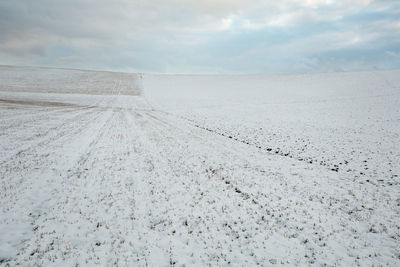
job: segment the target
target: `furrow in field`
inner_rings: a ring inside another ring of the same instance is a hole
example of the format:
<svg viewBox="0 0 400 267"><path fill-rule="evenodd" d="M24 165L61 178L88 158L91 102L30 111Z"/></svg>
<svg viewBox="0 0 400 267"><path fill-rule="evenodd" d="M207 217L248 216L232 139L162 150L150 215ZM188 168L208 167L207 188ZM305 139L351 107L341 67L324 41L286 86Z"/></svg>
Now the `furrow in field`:
<svg viewBox="0 0 400 267"><path fill-rule="evenodd" d="M59 119L59 117L63 117L70 112L76 112L80 110L84 110L88 108L88 107L77 109L76 107L60 108L59 107L55 108L40 109L36 108L30 109L25 106L20 106L19 109L24 110L29 110L25 113L14 116L4 116L0 123L0 130L2 131L2 135L4 135L9 131L17 131L21 128L26 127L26 124L38 121L49 118Z"/></svg>
<svg viewBox="0 0 400 267"><path fill-rule="evenodd" d="M11 236L3 236L1 240L5 247L10 249L10 255L19 255L10 258L15 264L24 262L28 259L32 258L37 251L44 248L40 240L47 231L46 229L39 229L41 226L41 221L52 217L54 212L59 208L55 205L67 194L66 190L70 185L70 174L72 170L84 155L86 151L85 146L89 148L100 131L110 120L110 112L104 112L88 118L90 122L86 122L81 125L70 128L71 133L63 138L45 148L42 154L37 154L35 164L21 169L10 170L7 174L8 179L16 179L21 176L22 182L18 187L8 188L6 197L2 199L2 216L3 220L0 221L0 228L8 228L13 235ZM23 243L15 243L22 239L27 240ZM49 155L45 156L47 150Z"/></svg>
<svg viewBox="0 0 400 267"><path fill-rule="evenodd" d="M376 187L355 185L350 182L340 179L321 168L319 177L315 177L315 171L306 164L300 164L293 160L279 161L275 158L243 145L239 155L229 148L234 143L194 129L190 130L180 126L174 128L167 123L161 124L159 119L153 122L153 129L160 129L146 134L155 142L160 140L155 147L163 154L162 158L168 159L175 176L185 177L194 172L201 176L208 176L214 183L207 193L211 195L211 204L208 208L212 211L217 206L214 202L220 193L232 201L223 208L227 215L221 215L218 207L214 213L208 211L208 215L216 221L218 225L227 223L229 231L234 229L233 233L238 233L237 239L243 242L235 245L235 241L227 241L228 247L246 249L254 255L242 255L256 262L265 262L265 253L271 245L282 250L279 261L294 263L310 263L321 258L333 264L337 261L336 249L342 242L351 242L347 245L346 260L353 260L353 256L357 254L360 262L374 262L362 253L366 245L373 246L370 235L363 235L363 231L367 231L376 224L384 224L388 232L379 237L379 243L395 249L396 241L393 237L396 231L395 212L389 212L387 217L382 218L379 210L389 210L395 200L387 197L385 192ZM227 253L222 257L213 257L218 262L244 253L238 251L234 253ZM380 254L376 256L383 261L390 262L389 255ZM205 241L207 245L203 250L211 252L217 248ZM202 182L198 194L207 190L207 182ZM180 196L185 194L186 188L169 196ZM260 246L258 238L268 240L258 250L255 246ZM202 162L199 169L193 169L193 162ZM176 189L178 184L189 181L173 181ZM313 223L306 223L301 218L305 216ZM245 223L238 223L239 218L247 218ZM200 239L207 240L205 234L200 234ZM346 236L353 236L357 241L349 240ZM235 218L232 214L243 213ZM299 254L292 252L294 246ZM174 214L173 209L167 214ZM165 117L160 121L168 121ZM149 120L155 117L153 113ZM232 224L232 219L237 222ZM239 145L235 145L235 151ZM196 188L192 185L188 188Z"/></svg>
<svg viewBox="0 0 400 267"><path fill-rule="evenodd" d="M24 119L26 115L27 116L30 117L30 115L34 115L33 112L38 113L36 114L45 113L51 111L55 109L54 107L46 107L40 108L33 106L24 106L12 104L6 104L2 103L1 105L0 103L0 115L2 119L1 122L2 124L11 123L16 119Z"/></svg>
<svg viewBox="0 0 400 267"><path fill-rule="evenodd" d="M176 263L176 252L174 248L173 241L174 230L169 228L174 224L171 220L173 218L169 208L170 201L168 193L171 188L176 186L174 172L170 167L166 157L160 154L158 144L153 139L154 131L159 131L150 122L143 112L134 113L135 122L138 126L139 140L141 147L140 153L143 157L142 162L145 163L146 172L145 179L139 180L142 188L147 188L147 191L137 193L137 202L143 202L140 211L142 218L140 224L142 226L141 235L143 239L144 246L140 261L142 264L155 265L161 265L167 263L172 264ZM177 209L180 205L176 202Z"/></svg>
<svg viewBox="0 0 400 267"><path fill-rule="evenodd" d="M81 134L87 130L92 125L101 121L104 113L98 112L87 112L74 117L77 119L63 123L61 127L54 131L50 137L41 141L37 141L33 144L29 144L26 149L21 152L16 154L7 161L5 161L1 164L2 168L0 171L2 193L2 197L5 198L11 195L15 196L17 195L15 190L19 190L24 182L31 182L28 173L34 171L40 171L48 165L56 165L52 168L57 171L63 168L63 163L60 159L59 152L71 153L68 149L68 142L73 141L78 141ZM7 202L12 203L12 201Z"/></svg>
<svg viewBox="0 0 400 267"><path fill-rule="evenodd" d="M131 123L128 128L126 115L118 110L113 112L111 117L93 140L72 171L65 179L65 187L54 210L44 219L38 221L39 229L36 239L19 259L32 258L36 263L47 264L62 261L84 264L135 264L143 251L141 238L143 233L140 223L143 219L135 205L142 206L135 194L140 192L144 189L137 179L146 179L141 176L143 168L140 154L135 153L139 146L136 135L135 125ZM39 243L49 243L51 248L40 248L33 256L29 256L30 249L35 249ZM54 230L49 232L49 228Z"/></svg>
<svg viewBox="0 0 400 267"><path fill-rule="evenodd" d="M154 116L149 117L144 114L147 125L144 136L148 137L157 158L156 166L162 174L156 177L159 185L156 199L160 199L154 203L155 216L161 223L155 225L156 229L168 237L171 258L179 263L208 262L218 263L239 262L253 264L258 260L253 257L242 257L244 252L239 252L241 238L245 239L240 230L235 238L232 231L224 229L224 220L230 221L230 211L228 206L222 207L222 198L228 195L232 202L239 206L243 204L243 199L235 191L225 187L225 183L209 177L207 159L208 147L197 146L198 141L196 137L182 133L180 129L173 127L168 123L162 125L159 120L154 121ZM231 253L225 251L220 255L215 255L217 247L226 247ZM220 233L224 233L222 240L215 240L215 235L221 236ZM175 255L182 254L183 250L186 255L182 258ZM188 247L197 247L196 251L191 251ZM196 166L195 162L201 162ZM182 218L182 214L187 215ZM241 212L245 212L244 208Z"/></svg>
<svg viewBox="0 0 400 267"><path fill-rule="evenodd" d="M87 110L80 110L76 113L68 114L60 120L56 121L52 124L47 124L47 120L43 118L35 127L32 134L21 133L19 136L18 132L8 136L7 142L3 141L3 150L0 157L1 161L1 165L11 164L13 161L18 160L24 154L28 153L33 150L46 146L70 133L72 127L74 129L76 125L86 121L88 124L94 118L98 117L100 113L95 109L91 109Z"/></svg>

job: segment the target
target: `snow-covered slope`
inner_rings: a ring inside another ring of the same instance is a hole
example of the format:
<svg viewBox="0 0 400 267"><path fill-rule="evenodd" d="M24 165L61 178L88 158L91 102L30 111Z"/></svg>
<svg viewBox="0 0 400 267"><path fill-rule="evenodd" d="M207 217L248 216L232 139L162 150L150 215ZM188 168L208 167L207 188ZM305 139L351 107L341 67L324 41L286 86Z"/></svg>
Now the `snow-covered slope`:
<svg viewBox="0 0 400 267"><path fill-rule="evenodd" d="M183 117L197 126L271 152L271 153L322 166L339 173L347 172L352 174L353 180L360 183L368 182L377 183L388 186L399 185L400 177L400 91L400 71L375 71L373 72L313 74L293 75L245 76L179 76L169 75L147 76L145 81L148 97L158 109Z"/></svg>
<svg viewBox="0 0 400 267"><path fill-rule="evenodd" d="M141 91L141 81L140 76L136 74L99 71L64 69L41 68L33 67L24 67L0 66L0 91L17 92L28 92L59 93L97 94L111 94L134 95L139 95Z"/></svg>
<svg viewBox="0 0 400 267"><path fill-rule="evenodd" d="M55 265L184 266L319 265L342 266L399 265L400 193L398 173L399 105L399 71L382 72L285 76L178 76L144 75L143 88L134 95L122 95L118 85L123 75L125 84L141 84L140 76L111 73L93 73L92 85L84 76L74 76L71 83L80 86L65 87L66 77L71 75L70 70L32 69L42 81L24 75L25 68L7 68L0 69L0 84L8 84L0 92L0 265ZM42 82L55 73L61 78ZM51 89L52 93L45 93L39 84ZM11 85L20 83L17 93Z"/></svg>

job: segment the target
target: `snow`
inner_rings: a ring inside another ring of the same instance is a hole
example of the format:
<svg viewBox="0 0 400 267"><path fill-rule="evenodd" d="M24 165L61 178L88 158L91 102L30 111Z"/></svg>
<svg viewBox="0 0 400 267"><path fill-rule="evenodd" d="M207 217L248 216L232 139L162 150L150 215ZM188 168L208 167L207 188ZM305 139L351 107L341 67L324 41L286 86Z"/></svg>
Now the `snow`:
<svg viewBox="0 0 400 267"><path fill-rule="evenodd" d="M0 68L0 265L148 265L152 266L181 265L193 266L206 265L381 265L398 266L400 262L400 196L399 191L400 71L290 75L241 76L145 75L4 66Z"/></svg>
<svg viewBox="0 0 400 267"><path fill-rule="evenodd" d="M29 67L0 66L0 90L19 92L32 92L55 93L101 94L110 94L139 95L141 87L140 81L137 74L84 70L60 69Z"/></svg>
<svg viewBox="0 0 400 267"><path fill-rule="evenodd" d="M156 76L148 80L145 87L153 89L148 96L159 109L183 117L198 127L207 129L221 135L229 136L240 141L275 152L280 155L325 166L329 169L353 173L356 181L370 180L379 183L398 184L400 171L397 161L400 156L399 136L400 94L400 71L377 71L375 72L315 74L295 75L245 76Z"/></svg>

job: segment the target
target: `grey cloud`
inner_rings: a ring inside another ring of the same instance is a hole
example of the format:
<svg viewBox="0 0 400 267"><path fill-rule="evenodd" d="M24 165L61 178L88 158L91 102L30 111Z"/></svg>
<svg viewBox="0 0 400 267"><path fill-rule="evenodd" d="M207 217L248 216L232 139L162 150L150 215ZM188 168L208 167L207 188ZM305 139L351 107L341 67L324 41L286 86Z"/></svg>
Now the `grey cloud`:
<svg viewBox="0 0 400 267"><path fill-rule="evenodd" d="M344 69L333 65L336 57L338 66L346 64L354 69L369 66L377 67L400 66L399 59L383 58L392 63L386 64L376 56L363 56L362 52L388 55L387 51L399 53L390 47L398 43L400 38L399 5L394 1L350 0L335 1L313 0L284 0L280 1L244 0L169 0L137 1L75 0L64 1L44 0L24 0L16 1L6 0L0 2L0 64L46 65L51 66L163 72L233 72L241 73L314 71ZM348 55L353 48L355 55Z"/></svg>

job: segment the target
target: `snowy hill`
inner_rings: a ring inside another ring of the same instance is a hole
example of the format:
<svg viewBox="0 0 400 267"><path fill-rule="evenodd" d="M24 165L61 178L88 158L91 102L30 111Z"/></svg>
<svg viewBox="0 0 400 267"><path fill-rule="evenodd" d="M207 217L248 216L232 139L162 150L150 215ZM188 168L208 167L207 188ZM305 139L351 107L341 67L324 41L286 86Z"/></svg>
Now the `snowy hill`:
<svg viewBox="0 0 400 267"><path fill-rule="evenodd" d="M0 66L0 91L23 92L61 93L96 94L112 94L135 95L140 94L141 89L141 84L137 74L97 71L65 69L40 68L34 67L24 67Z"/></svg>
<svg viewBox="0 0 400 267"><path fill-rule="evenodd" d="M360 183L367 181L388 185L399 185L400 166L397 162L400 157L400 121L400 70L348 73L333 73L290 75L238 76L196 76L184 75L146 76L146 92L149 99L161 110L183 117L195 125L225 136L231 136L241 142L270 151L276 154L311 163L324 166L328 169L338 172L348 172L353 174L353 179Z"/></svg>
<svg viewBox="0 0 400 267"><path fill-rule="evenodd" d="M312 265L345 266L400 265L400 210L400 166L400 71L290 75L234 76L142 75L119 73L1 66L0 74L0 265L84 265L193 266Z"/></svg>

